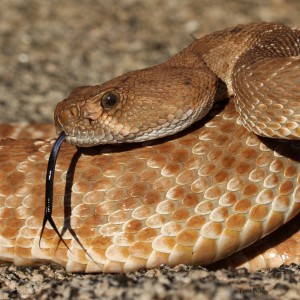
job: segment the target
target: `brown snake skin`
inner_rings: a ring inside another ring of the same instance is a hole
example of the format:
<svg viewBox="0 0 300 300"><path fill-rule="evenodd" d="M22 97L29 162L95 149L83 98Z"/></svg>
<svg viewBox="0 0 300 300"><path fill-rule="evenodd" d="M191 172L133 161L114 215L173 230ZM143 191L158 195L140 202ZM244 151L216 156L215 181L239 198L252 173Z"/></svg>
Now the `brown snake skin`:
<svg viewBox="0 0 300 300"><path fill-rule="evenodd" d="M26 265L49 261L64 265L69 272L126 272L143 268L152 268L164 263L173 266L181 263L207 265L227 257L267 235L297 215L300 210L300 142L288 139L299 140L300 80L300 43L297 32L282 25L264 23L235 27L209 35L197 41L162 65L126 74L100 86L77 89L65 100L58 105L56 111L57 131L64 130L70 135L69 142L86 146L97 143L111 143L147 140L179 131L190 125L189 116L195 121L202 118L215 102L226 95L225 81L228 95L234 95L228 103L217 103L202 120L183 132L164 139L135 144L83 148L79 151L67 144L63 145L56 165L53 218L70 250L59 239L48 223L39 246L39 238L44 210L45 178L48 157L53 142L43 139L1 140L0 148L0 260ZM299 264L300 244L299 224L294 221L282 233L288 238L284 241L274 238L246 252L240 252L226 262L230 265L247 267L252 270L294 262ZM1 136L9 128L12 137L30 136L30 128L4 127L0 128ZM112 90L118 94L118 102L103 102L103 97ZM206 109L201 103L201 111L195 113L198 97L204 99ZM172 103L180 102L177 109ZM41 131L50 130L46 125Z"/></svg>

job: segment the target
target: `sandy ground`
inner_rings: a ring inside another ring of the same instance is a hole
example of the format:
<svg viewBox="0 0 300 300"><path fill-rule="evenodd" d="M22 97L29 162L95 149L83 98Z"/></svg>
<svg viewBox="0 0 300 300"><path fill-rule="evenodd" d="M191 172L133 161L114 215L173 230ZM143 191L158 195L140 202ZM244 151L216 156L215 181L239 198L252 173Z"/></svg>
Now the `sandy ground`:
<svg viewBox="0 0 300 300"><path fill-rule="evenodd" d="M194 38L231 25L256 21L279 21L294 27L299 26L300 1L274 0L270 1L172 0L84 0L53 0L49 1L37 0L0 0L0 122L51 122L55 105L69 93L70 89L77 86L97 84L127 71L157 64L177 52L191 42ZM228 270L208 271L202 268L195 268L180 266L174 269L164 267L154 270L138 272L126 275L90 275L68 274L63 269L52 266L45 266L30 268L7 266L1 268L0 281L0 299L17 299L21 298L44 299L220 299L278 299L284 296L287 299L300 299L300 287L297 283L300 276L300 266L293 266L250 274L243 270L238 271Z"/></svg>

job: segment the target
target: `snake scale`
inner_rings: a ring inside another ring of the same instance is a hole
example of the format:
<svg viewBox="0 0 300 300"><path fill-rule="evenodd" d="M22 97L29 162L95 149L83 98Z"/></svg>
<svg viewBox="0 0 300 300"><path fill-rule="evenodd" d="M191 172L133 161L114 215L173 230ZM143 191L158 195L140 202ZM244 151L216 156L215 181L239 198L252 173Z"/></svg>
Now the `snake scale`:
<svg viewBox="0 0 300 300"><path fill-rule="evenodd" d="M32 129L1 125L1 136L9 128L12 137L26 137L17 139L1 139L0 150L0 261L28 265L50 261L65 266L69 272L127 272L144 268L153 268L162 264L173 266L180 264L208 265L238 253L226 262L234 266L245 266L252 270L278 266L283 263L299 262L300 248L300 233L295 229L291 235L285 230L286 240L275 245L252 247L255 252L250 261L247 252L238 252L277 229L297 215L300 210L300 141L300 36L299 31L277 23L261 23L236 26L202 37L160 65L127 73L101 85L76 88L64 101L58 104L55 113L56 132L65 131L69 143L63 143L56 165L54 188L53 219L66 244L62 242L48 223L40 240L41 227L44 214L45 176L50 151L54 141L49 139L31 139Z"/></svg>

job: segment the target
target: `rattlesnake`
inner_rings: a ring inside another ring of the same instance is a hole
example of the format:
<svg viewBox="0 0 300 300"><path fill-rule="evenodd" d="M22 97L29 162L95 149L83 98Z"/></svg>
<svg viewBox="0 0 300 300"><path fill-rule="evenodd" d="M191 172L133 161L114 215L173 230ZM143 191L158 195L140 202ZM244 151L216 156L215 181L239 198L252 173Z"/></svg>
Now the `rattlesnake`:
<svg viewBox="0 0 300 300"><path fill-rule="evenodd" d="M296 216L300 209L299 143L300 77L300 45L299 32L280 24L261 23L237 26L208 35L196 41L164 63L154 67L127 73L101 85L76 89L63 101L56 106L55 117L57 132L65 131L70 144L87 147L99 144L126 144L77 149L67 144L63 145L56 165L53 218L66 244L62 242L48 223L40 241L40 236L43 217L46 167L53 141L42 139L1 140L0 203L0 260L26 265L50 260L65 266L69 271L92 272L124 272L167 264L173 266L181 263L206 265L222 259L255 242ZM299 235L294 229L294 236L246 262L242 252L228 261L235 266L245 266L253 270L298 261L300 250L298 245ZM228 102L219 101L231 96ZM24 128L23 135L29 133Z"/></svg>

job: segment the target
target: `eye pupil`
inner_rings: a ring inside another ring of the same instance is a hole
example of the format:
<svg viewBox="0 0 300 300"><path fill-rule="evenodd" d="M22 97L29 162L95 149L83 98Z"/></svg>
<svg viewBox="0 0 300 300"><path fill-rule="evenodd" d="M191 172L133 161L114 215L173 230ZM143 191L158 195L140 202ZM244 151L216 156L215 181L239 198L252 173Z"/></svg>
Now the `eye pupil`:
<svg viewBox="0 0 300 300"><path fill-rule="evenodd" d="M119 101L119 95L117 93L113 92L109 92L103 96L101 102L102 105L104 109L109 109L117 105Z"/></svg>
<svg viewBox="0 0 300 300"><path fill-rule="evenodd" d="M117 100L115 95L113 94L108 94L106 98L106 104L109 106L113 106L116 102Z"/></svg>

